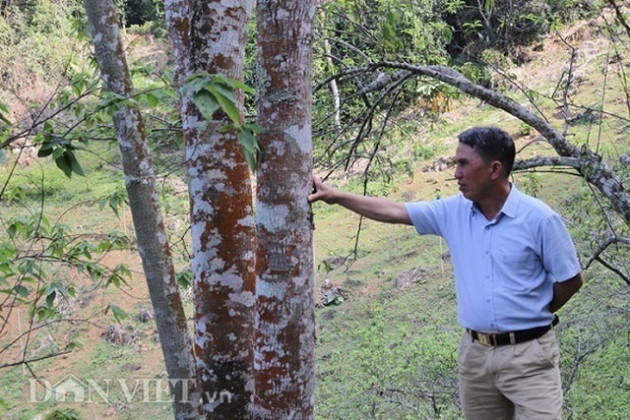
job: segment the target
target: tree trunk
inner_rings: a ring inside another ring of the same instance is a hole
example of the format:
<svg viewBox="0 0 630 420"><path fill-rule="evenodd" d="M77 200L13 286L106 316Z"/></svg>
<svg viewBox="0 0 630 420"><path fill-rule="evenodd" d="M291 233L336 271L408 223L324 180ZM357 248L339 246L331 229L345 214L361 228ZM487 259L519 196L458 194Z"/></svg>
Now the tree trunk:
<svg viewBox="0 0 630 420"><path fill-rule="evenodd" d="M312 191L311 95L311 48L315 0L290 1L257 1L259 79L258 123L266 130L258 139L263 153L257 172L256 222L258 237L257 266L257 286L258 306L254 372L256 385L254 411L256 418L269 419L313 419L314 393L314 347L315 343L311 209L306 197Z"/></svg>
<svg viewBox="0 0 630 420"><path fill-rule="evenodd" d="M249 168L234 131L223 131L231 121L222 111L216 112L211 121L205 121L192 101L181 88L186 78L197 72L220 73L237 80L243 80L243 65L248 23L253 5L253 0L230 1L211 0L203 2L167 1L167 19L177 62L177 80L180 90L181 109L186 147L186 160L189 178L190 214L193 249L192 271L194 278L195 325L194 346L197 370L204 399L204 410L208 419L250 419L254 388L252 369L255 298L255 224ZM237 98L242 117L243 94L239 91ZM226 398L217 398L227 391Z"/></svg>
<svg viewBox="0 0 630 420"><path fill-rule="evenodd" d="M190 337L187 330L186 320L178 289L161 211L149 149L147 145L142 117L137 106L120 104L112 116L121 153L126 185L139 249L151 299L174 402L175 417L179 419L196 418L197 414L196 408L198 401ZM130 97L133 89L118 25L115 8L112 0L84 0L96 53L106 90L126 98Z"/></svg>

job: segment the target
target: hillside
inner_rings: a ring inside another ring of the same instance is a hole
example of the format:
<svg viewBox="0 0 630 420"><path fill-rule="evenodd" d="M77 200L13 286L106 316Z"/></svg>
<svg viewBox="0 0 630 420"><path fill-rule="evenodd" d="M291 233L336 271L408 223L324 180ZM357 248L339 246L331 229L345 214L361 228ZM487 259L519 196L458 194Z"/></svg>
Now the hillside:
<svg viewBox="0 0 630 420"><path fill-rule="evenodd" d="M418 237L412 228L385 225L363 220L335 206L314 205L317 315L317 384L316 407L318 419L461 419L456 387L457 345L461 331L456 321L454 288L448 251L443 241L435 237ZM22 365L0 370L4 419L39 419L54 410L72 410L82 419L172 419L162 354L152 320L151 305L137 252L114 250L104 253L101 262L112 269L125 262L132 268L128 281L123 273L120 288L63 266L48 274L57 281L74 281L77 295L57 300L69 322L50 321L25 338L28 315L20 305L7 310L15 312L0 344L20 343L2 354L1 364L18 359L26 345L32 358L62 351L70 340L81 345L66 354L30 363L31 372ZM611 45L603 17L579 22L523 50L525 65L506 64L503 72L512 75L511 82L496 76L493 85L527 104L526 92L537 90L536 102L558 128L563 124L562 115L551 100L570 65L570 44L576 51L571 99L585 107L569 129L577 144L597 144L613 165L630 151L629 123L586 111L604 103L608 113L626 113L621 73L628 68L627 47ZM586 272L586 284L578 297L562 310L559 333L566 400L565 418L601 420L630 418L630 364L630 288L602 266L594 263ZM77 154L87 176L67 179L49 158L21 157L8 192L22 200L0 202L1 218L31 215L44 205L50 222L60 221L69 235L109 235L113 230L128 236L133 230L128 210L121 204L117 215L100 201L123 183L116 148L102 141ZM388 188L389 197L404 202L442 197L458 192L451 170L426 170L438 161L447 162L456 145L456 135L470 125L500 125L516 137L520 158L553 154L550 146L538 140L538 134L509 115L466 97L459 97L437 122L423 126L398 153L407 155L414 144L435 150L435 157L415 160L411 176L400 174ZM513 177L519 188L540 197L566 217L584 261L591 258L591 233L602 226L589 226L591 201L588 187L577 178L566 174L521 172ZM177 164L168 166L163 159L161 191L178 269L186 268L186 186ZM130 34L130 54L137 60L165 64L164 45L146 36ZM361 191L360 181L339 175L330 182L353 191ZM53 390L74 392L74 401L54 402ZM8 154L0 173L0 181L7 179L15 155ZM191 290L183 290L186 310L192 314ZM619 250L623 263L628 269L627 251ZM179 152L167 149L167 154L175 160ZM361 234L354 254L357 231Z"/></svg>

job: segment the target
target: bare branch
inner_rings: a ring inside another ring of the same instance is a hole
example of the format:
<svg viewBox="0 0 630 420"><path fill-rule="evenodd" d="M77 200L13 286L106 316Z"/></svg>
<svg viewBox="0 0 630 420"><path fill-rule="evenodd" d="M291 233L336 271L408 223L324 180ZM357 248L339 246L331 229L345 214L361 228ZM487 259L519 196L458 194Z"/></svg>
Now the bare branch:
<svg viewBox="0 0 630 420"><path fill-rule="evenodd" d="M627 244L625 245L630 245L630 237L620 236L613 235L607 238L599 247L595 252L587 264L586 263L585 269L589 268L593 261L597 260L600 256L607 248L613 244L620 243Z"/></svg>
<svg viewBox="0 0 630 420"><path fill-rule="evenodd" d="M56 357L67 354L72 352L72 350L68 350L62 352L54 353L30 359L24 359L16 362L8 363L0 365L0 369L12 367L30 363Z"/></svg>
<svg viewBox="0 0 630 420"><path fill-rule="evenodd" d="M630 286L630 278L623 273L619 267L615 264L613 262L604 260L601 256L599 256L595 259L599 262L605 267L616 274L629 286Z"/></svg>
<svg viewBox="0 0 630 420"><path fill-rule="evenodd" d="M396 80L390 85L389 82L382 85L384 87L389 85L389 87L385 92L381 93L369 109L366 117L356 137L355 141L352 145L347 158L345 169L348 169L353 152L361 141L371 132L372 118L378 106L389 94L400 86L404 85L405 82L410 79L412 75L410 73L406 73ZM388 116L391 112L391 105L388 114ZM394 78L390 79L394 81ZM369 128L366 130L366 126Z"/></svg>
<svg viewBox="0 0 630 420"><path fill-rule="evenodd" d="M575 62L577 58L577 52L575 48L566 41L559 33L558 36L571 52L569 63L569 68L566 72L567 78L565 87L563 93L562 106L564 110L564 116L565 122L564 127L562 133L563 136L566 136L568 129L570 125L570 111L568 97L569 99L569 91L573 81L573 70ZM561 83L563 77L560 78L559 83ZM565 73L563 71L563 76Z"/></svg>
<svg viewBox="0 0 630 420"><path fill-rule="evenodd" d="M545 166L562 167L569 167L579 169L581 165L579 159L571 157L552 157L539 156L526 160L520 160L514 163L513 171L516 171L529 169L539 167Z"/></svg>
<svg viewBox="0 0 630 420"><path fill-rule="evenodd" d="M67 104L57 109L53 113L42 119L39 118L43 115L45 109L47 109L55 96L57 92L53 93L47 100L47 101L39 110L37 115L33 120L32 124L28 127L6 139L3 143L0 144L0 149L3 149L21 138L27 137L37 128L48 121L50 121L77 103L84 98L95 92L94 87L100 83L100 80L95 82L83 93L75 98Z"/></svg>
<svg viewBox="0 0 630 420"><path fill-rule="evenodd" d="M350 98L360 96L372 92L381 90L390 85L404 79L408 80L411 73L403 71L399 71L401 72L396 72L390 75L386 75L379 72L375 81L365 86L360 90L349 97ZM392 89L388 90L391 91Z"/></svg>
<svg viewBox="0 0 630 420"><path fill-rule="evenodd" d="M630 26L626 21L622 12L619 7L614 0L608 0L608 2L615 10L616 15L618 20L625 29L628 35L629 37L630 35Z"/></svg>
<svg viewBox="0 0 630 420"><path fill-rule="evenodd" d="M365 73L369 71L369 67L360 67L356 68L352 68L343 70L335 74L330 76L319 83L312 88L314 93L323 87L327 86L331 81L335 80L340 81L346 78L359 75Z"/></svg>
<svg viewBox="0 0 630 420"><path fill-rule="evenodd" d="M619 65L618 70L620 74L620 79L623 89L625 95L626 103L626 107L630 116L630 90L628 80L626 76L625 67L624 65ZM607 21L605 16L602 16L606 24L606 28L612 45L615 52L616 56L620 57L622 56L617 47L617 43L616 38L611 26ZM603 107L602 112L603 114Z"/></svg>
<svg viewBox="0 0 630 420"><path fill-rule="evenodd" d="M406 79L394 86L397 90L390 104L381 127L381 131L378 136L378 139L371 153L367 164L363 174L364 178L363 187L363 195L367 195L368 180L368 174L375 158L380 148L380 145L397 99L401 92L404 82L408 79ZM355 239L355 244L352 253L355 260L357 259L360 234L361 233L364 217L360 216L359 222Z"/></svg>

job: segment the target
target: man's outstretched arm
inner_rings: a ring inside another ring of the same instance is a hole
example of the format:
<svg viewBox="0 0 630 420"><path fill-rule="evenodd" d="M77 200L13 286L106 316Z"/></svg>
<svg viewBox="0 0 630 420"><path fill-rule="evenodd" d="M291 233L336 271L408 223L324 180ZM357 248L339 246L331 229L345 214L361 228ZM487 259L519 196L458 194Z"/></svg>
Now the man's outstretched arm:
<svg viewBox="0 0 630 420"><path fill-rule="evenodd" d="M375 197L368 197L335 189L321 182L319 178L313 176L313 180L314 192L307 197L310 202L323 201L329 204L338 204L358 214L377 221L389 223L407 224L412 225L404 204L383 198Z"/></svg>

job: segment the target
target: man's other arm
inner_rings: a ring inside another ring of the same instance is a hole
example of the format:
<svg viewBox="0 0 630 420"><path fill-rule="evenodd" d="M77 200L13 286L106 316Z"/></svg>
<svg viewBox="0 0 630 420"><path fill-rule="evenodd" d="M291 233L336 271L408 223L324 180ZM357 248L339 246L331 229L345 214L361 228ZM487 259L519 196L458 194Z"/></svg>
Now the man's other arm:
<svg viewBox="0 0 630 420"><path fill-rule="evenodd" d="M313 176L313 180L314 192L307 197L310 202L323 201L329 204L338 204L358 214L377 221L389 223L408 224L412 224L404 204L383 198L375 197L368 197L335 189L323 183L317 177Z"/></svg>
<svg viewBox="0 0 630 420"><path fill-rule="evenodd" d="M553 290L553 298L549 306L551 312L555 312L567 303L570 299L581 287L583 283L582 275L581 272L566 281L554 283Z"/></svg>

